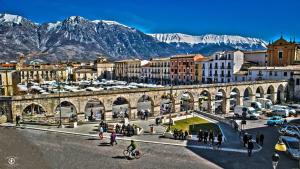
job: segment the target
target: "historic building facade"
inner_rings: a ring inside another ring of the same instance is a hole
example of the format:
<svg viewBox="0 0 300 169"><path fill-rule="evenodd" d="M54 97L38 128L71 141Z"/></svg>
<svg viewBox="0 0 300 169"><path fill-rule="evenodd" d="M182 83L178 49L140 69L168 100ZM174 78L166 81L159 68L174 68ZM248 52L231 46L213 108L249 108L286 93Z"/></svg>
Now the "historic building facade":
<svg viewBox="0 0 300 169"><path fill-rule="evenodd" d="M300 59L300 45L295 42L295 40L289 42L286 40L281 36L282 37L273 43L268 45L267 48L267 65L270 66L284 66L291 65L299 63Z"/></svg>
<svg viewBox="0 0 300 169"><path fill-rule="evenodd" d="M205 57L199 54L192 54L190 55L177 55L170 58L170 71L171 79L172 83L177 84L189 84L195 82L195 61L196 61L201 58L203 58Z"/></svg>

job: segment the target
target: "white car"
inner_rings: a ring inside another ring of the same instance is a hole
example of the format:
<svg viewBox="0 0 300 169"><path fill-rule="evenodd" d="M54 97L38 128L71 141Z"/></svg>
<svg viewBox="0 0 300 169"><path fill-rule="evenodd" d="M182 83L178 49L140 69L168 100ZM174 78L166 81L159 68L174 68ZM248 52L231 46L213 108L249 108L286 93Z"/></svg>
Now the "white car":
<svg viewBox="0 0 300 169"><path fill-rule="evenodd" d="M289 106L278 105L274 105L274 107L273 105L271 109L274 110L280 109L284 109L288 110L289 115L288 116L294 115L295 116L296 115L296 111L294 109L287 107Z"/></svg>
<svg viewBox="0 0 300 169"><path fill-rule="evenodd" d="M260 116L253 107L240 106L236 106L234 109L234 115L238 117L242 117L243 116L243 112L246 112L246 118L255 119L259 119Z"/></svg>
<svg viewBox="0 0 300 169"><path fill-rule="evenodd" d="M289 111L286 109L274 109L273 111L272 109L271 115L273 116L277 116L288 117L289 115Z"/></svg>

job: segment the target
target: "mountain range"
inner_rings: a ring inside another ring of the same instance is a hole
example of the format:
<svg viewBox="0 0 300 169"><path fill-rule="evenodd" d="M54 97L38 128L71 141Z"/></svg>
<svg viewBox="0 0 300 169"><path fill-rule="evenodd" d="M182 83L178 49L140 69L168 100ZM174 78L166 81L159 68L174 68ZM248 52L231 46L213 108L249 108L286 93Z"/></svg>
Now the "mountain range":
<svg viewBox="0 0 300 169"><path fill-rule="evenodd" d="M205 55L209 55L216 51L240 49L241 50L260 50L266 48L266 42L261 39L237 36L225 35L215 35L211 34L200 36L195 36L178 33L164 34L146 34L139 30L119 23L114 21L98 20L89 20L79 16L72 16L64 20L50 23L37 24L21 16L9 14L0 14L0 61L16 60L17 56L21 53L26 55L32 53L44 53L38 58L48 62L74 60L72 61L93 60L100 55L105 55L112 60L116 60L132 58L147 59L154 57L163 57L177 54L196 53L200 53Z"/></svg>

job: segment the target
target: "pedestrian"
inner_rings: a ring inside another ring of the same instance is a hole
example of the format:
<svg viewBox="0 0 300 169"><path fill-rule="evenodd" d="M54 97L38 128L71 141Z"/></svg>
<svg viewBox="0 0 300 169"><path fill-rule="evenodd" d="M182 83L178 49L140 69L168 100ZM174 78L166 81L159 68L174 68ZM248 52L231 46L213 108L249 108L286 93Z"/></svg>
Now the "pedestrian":
<svg viewBox="0 0 300 169"><path fill-rule="evenodd" d="M116 124L116 128L115 126L116 130L116 133L120 133L120 128L119 124Z"/></svg>
<svg viewBox="0 0 300 169"><path fill-rule="evenodd" d="M248 144L248 156L251 157L252 151L254 147L254 145L251 139L250 141L249 139Z"/></svg>
<svg viewBox="0 0 300 169"><path fill-rule="evenodd" d="M260 133L258 131L256 134L256 143L259 144L260 144Z"/></svg>
<svg viewBox="0 0 300 169"><path fill-rule="evenodd" d="M174 134L173 135L175 140L177 140L178 135L178 131L175 127L174 132Z"/></svg>
<svg viewBox="0 0 300 169"><path fill-rule="evenodd" d="M246 148L246 144L248 143L248 134L246 132L243 137L244 148L245 146Z"/></svg>
<svg viewBox="0 0 300 169"><path fill-rule="evenodd" d="M206 129L204 132L204 143L207 144L208 135L208 131Z"/></svg>
<svg viewBox="0 0 300 169"><path fill-rule="evenodd" d="M223 138L223 136L221 132L220 131L217 137L217 141L219 142L217 142L218 148L221 146Z"/></svg>
<svg viewBox="0 0 300 169"><path fill-rule="evenodd" d="M19 121L20 123L20 116L18 114L16 117L16 126L20 126Z"/></svg>
<svg viewBox="0 0 300 169"><path fill-rule="evenodd" d="M116 138L116 134L114 130L111 134L111 142L110 143L112 147L114 143L117 144Z"/></svg>
<svg viewBox="0 0 300 169"><path fill-rule="evenodd" d="M125 134L125 123L123 123L121 128L121 132L124 136Z"/></svg>
<svg viewBox="0 0 300 169"><path fill-rule="evenodd" d="M280 156L275 152L272 156L272 164L274 169L276 169L278 162L280 158Z"/></svg>
<svg viewBox="0 0 300 169"><path fill-rule="evenodd" d="M214 134L212 130L210 130L209 135L209 143L210 141L213 146L214 143Z"/></svg>
<svg viewBox="0 0 300 169"><path fill-rule="evenodd" d="M101 141L103 138L103 127L101 126L99 126L99 137Z"/></svg>
<svg viewBox="0 0 300 169"><path fill-rule="evenodd" d="M264 140L264 136L263 132L260 136L260 145L263 146Z"/></svg>
<svg viewBox="0 0 300 169"><path fill-rule="evenodd" d="M185 130L184 135L184 140L186 140L189 134L188 134L187 130Z"/></svg>
<svg viewBox="0 0 300 169"><path fill-rule="evenodd" d="M203 131L200 129L198 133L198 142L202 142L203 140Z"/></svg>

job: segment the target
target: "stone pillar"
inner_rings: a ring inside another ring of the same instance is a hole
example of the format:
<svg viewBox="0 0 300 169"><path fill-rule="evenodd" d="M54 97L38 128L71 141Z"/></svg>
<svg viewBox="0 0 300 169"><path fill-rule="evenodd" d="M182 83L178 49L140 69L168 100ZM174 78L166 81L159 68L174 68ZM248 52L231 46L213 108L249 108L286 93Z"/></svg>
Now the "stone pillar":
<svg viewBox="0 0 300 169"><path fill-rule="evenodd" d="M112 110L107 110L109 111L105 111L104 118L105 121L111 121L112 119Z"/></svg>
<svg viewBox="0 0 300 169"><path fill-rule="evenodd" d="M154 117L161 115L160 114L160 105L154 107L154 112L153 113Z"/></svg>
<svg viewBox="0 0 300 169"><path fill-rule="evenodd" d="M212 95L210 100L207 101L208 109L208 113L215 114L215 97L216 96Z"/></svg>
<svg viewBox="0 0 300 169"><path fill-rule="evenodd" d="M249 97L250 101L255 101L256 97L255 94L249 94Z"/></svg>
<svg viewBox="0 0 300 169"><path fill-rule="evenodd" d="M180 112L180 102L179 104L175 104L175 108L174 106L175 110L174 113L176 113Z"/></svg>
<svg viewBox="0 0 300 169"><path fill-rule="evenodd" d="M271 100L273 104L276 104L277 98L277 92L273 92L271 95Z"/></svg>
<svg viewBox="0 0 300 169"><path fill-rule="evenodd" d="M240 96L238 97L237 98L237 105L243 105L244 96Z"/></svg>
<svg viewBox="0 0 300 169"><path fill-rule="evenodd" d="M227 99L223 99L222 107L222 111L224 114L229 113L230 109L230 98L225 98Z"/></svg>
<svg viewBox="0 0 300 169"><path fill-rule="evenodd" d="M132 108L131 110L130 108L129 119L137 119L138 117L138 116L137 113L138 115L137 111L138 113L137 108Z"/></svg>

